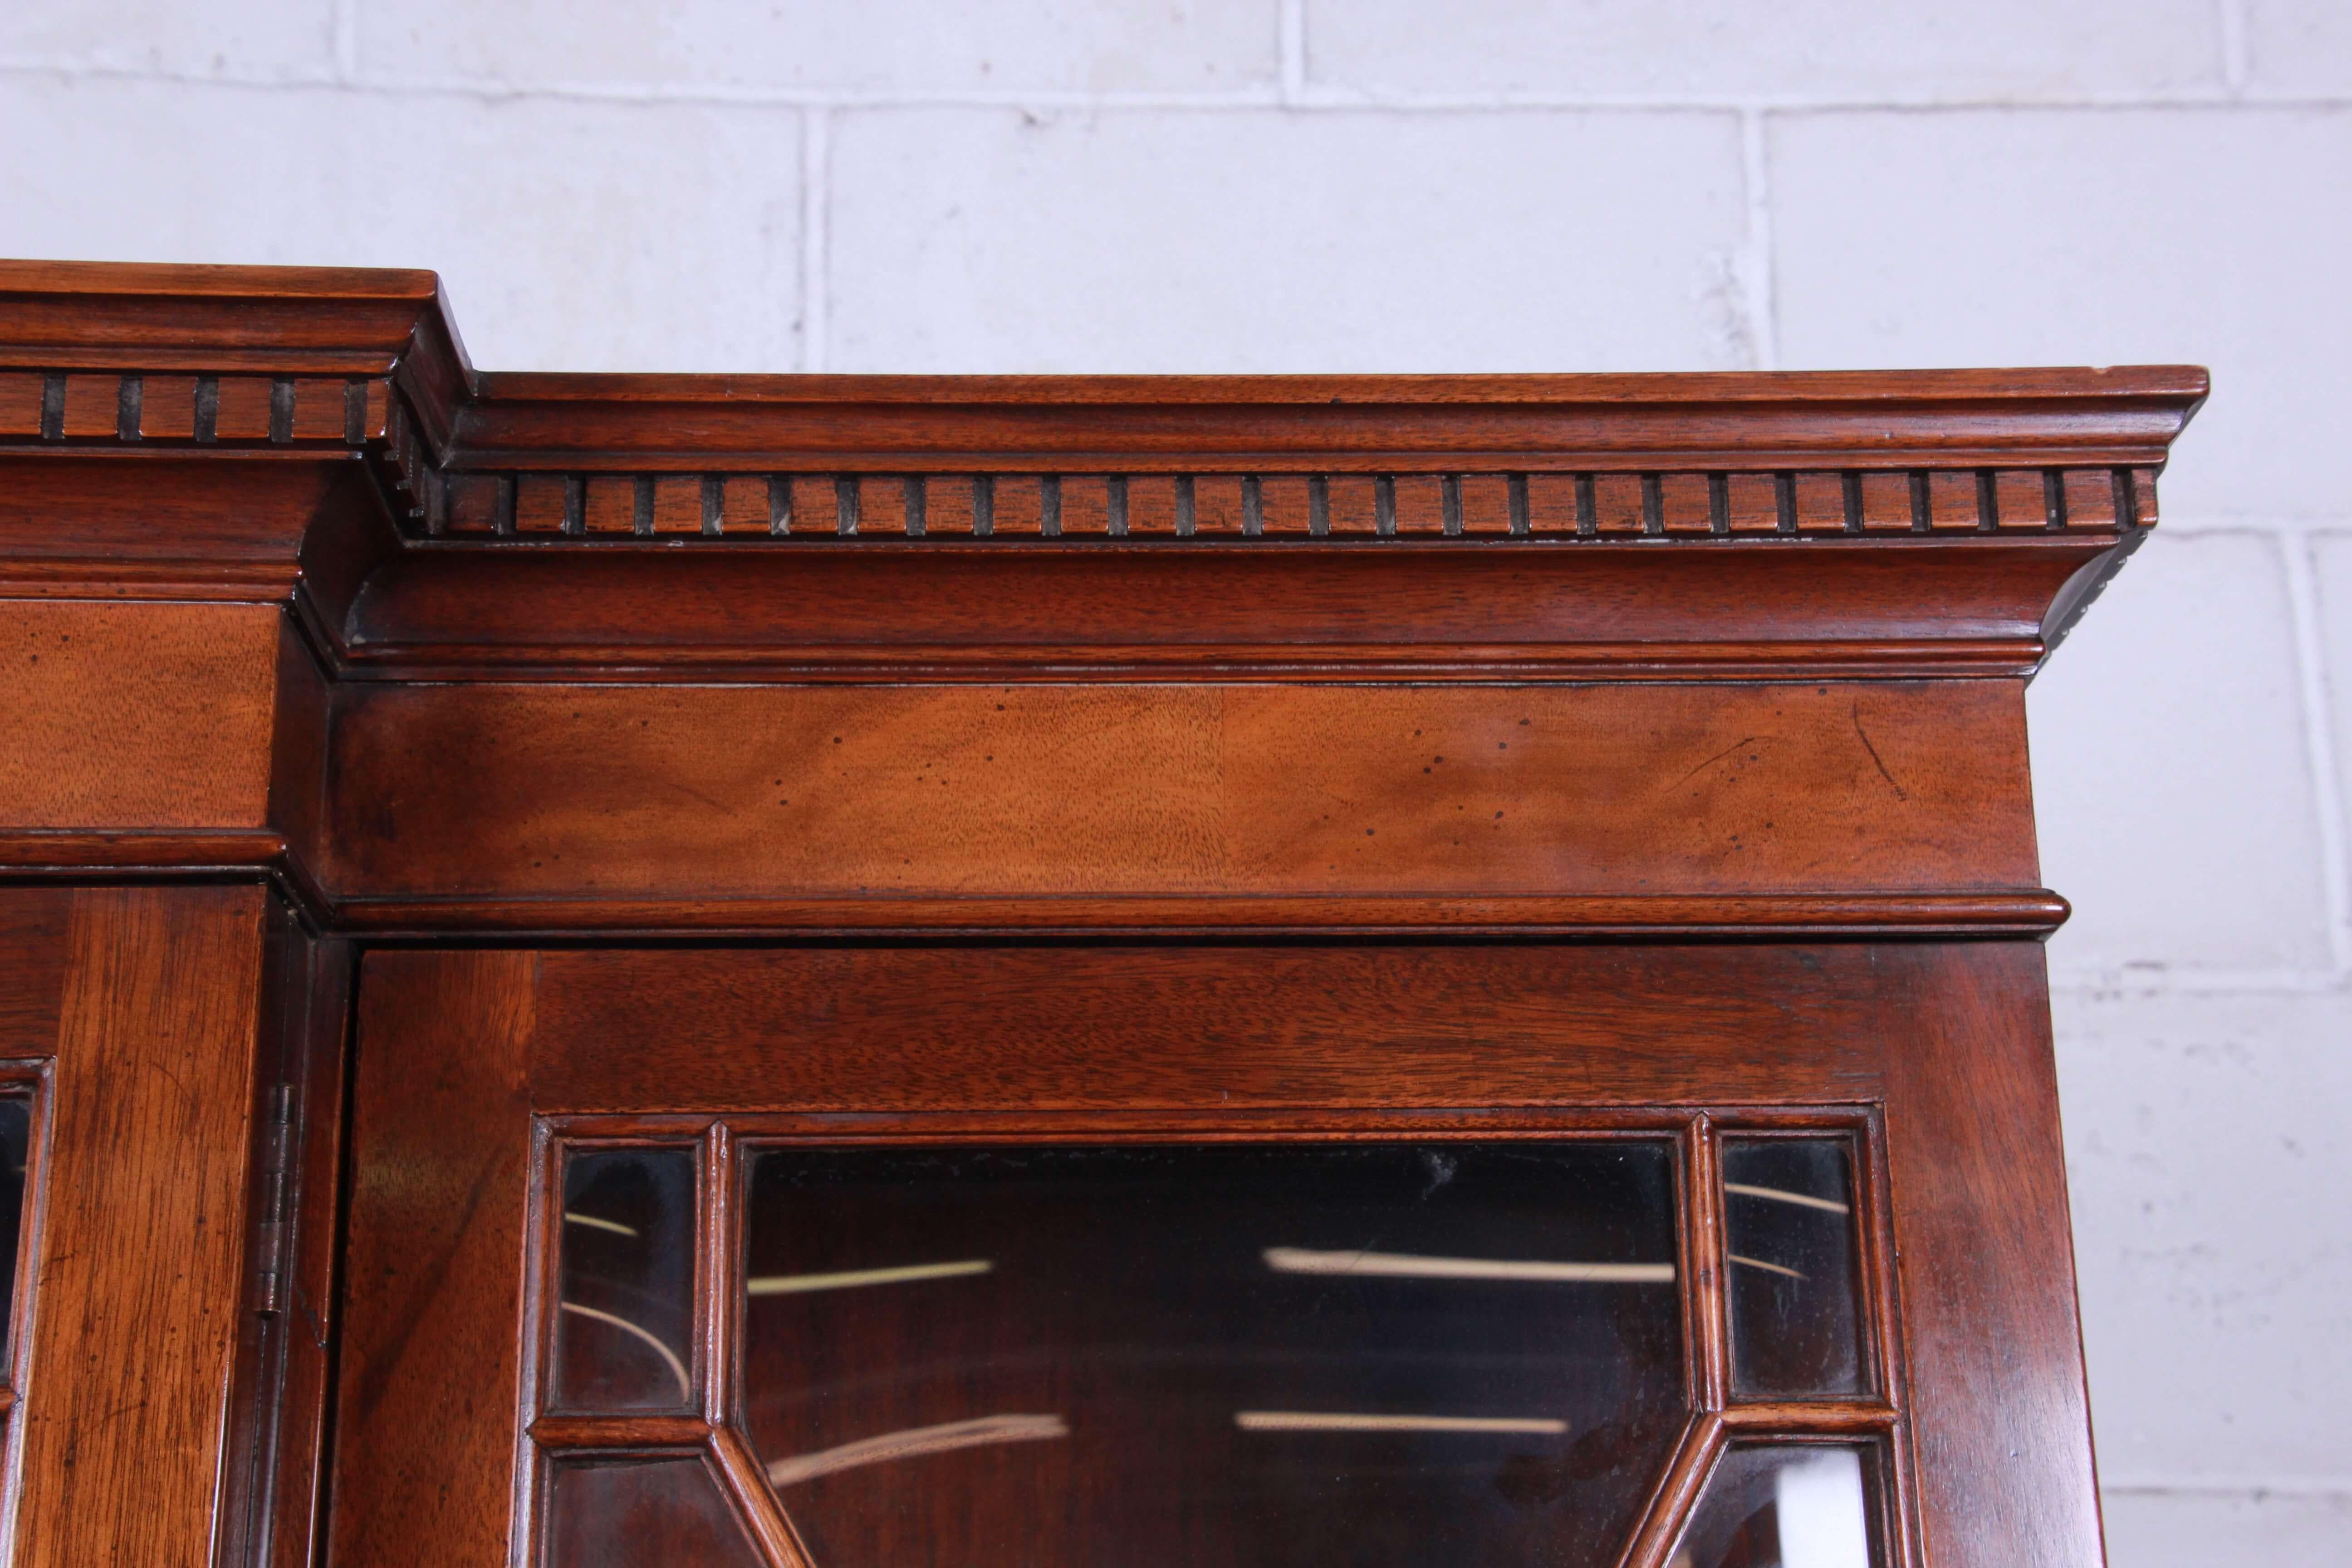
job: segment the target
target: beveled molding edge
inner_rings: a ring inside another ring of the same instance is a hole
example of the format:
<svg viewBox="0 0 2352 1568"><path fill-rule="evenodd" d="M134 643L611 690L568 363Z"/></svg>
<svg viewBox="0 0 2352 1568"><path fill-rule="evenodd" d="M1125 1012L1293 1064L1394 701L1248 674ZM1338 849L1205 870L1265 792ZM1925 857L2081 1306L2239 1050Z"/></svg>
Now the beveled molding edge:
<svg viewBox="0 0 2352 1568"><path fill-rule="evenodd" d="M1577 896L972 896L725 900L354 900L336 906L343 928L382 938L457 930L516 937L688 933L699 937L817 937L861 940L982 938L1342 938L1570 940L2047 937L2070 913L2066 901L2046 889L1983 892Z"/></svg>
<svg viewBox="0 0 2352 1568"><path fill-rule="evenodd" d="M628 453L582 455L572 468L485 468L497 455L442 449L394 378L0 368L0 449L61 454L173 448L366 453L404 538L468 540L1053 539L1713 538L2125 530L2155 524L2159 462L2037 461L2030 444L1980 452L1939 452L1930 460L1832 443L1778 461L1680 466L1660 434L1630 458L1592 450L1530 450L1511 464L1471 449L1400 464L1397 453L1256 453L1255 472L1218 471L1215 452L1180 454L1126 473L1115 454L1089 465L1021 471L1036 454L1015 443L968 470L798 471L714 465L701 471L628 468ZM1710 432L1722 413L1687 416ZM1409 426L1413 408L1382 410ZM1359 395L1381 409L1377 384Z"/></svg>
<svg viewBox="0 0 2352 1568"><path fill-rule="evenodd" d="M384 941L474 936L499 939L986 940L1257 939L1726 940L2046 938L2070 916L2068 902L2050 889L1469 897L1455 895L971 895L668 900L640 898L339 898L318 883L275 829L54 830L0 828L0 882L83 878L165 879L259 878L271 881L316 930Z"/></svg>
<svg viewBox="0 0 2352 1568"><path fill-rule="evenodd" d="M1199 537L1362 532L1739 534L1832 527L2113 527L2152 501L2101 498L2101 471L2154 470L2210 387L2199 367L1558 375L1042 376L501 374L475 371L436 276L421 271L0 261L0 439L49 450L154 446L366 448L410 533L699 537L956 533L980 537Z"/></svg>
<svg viewBox="0 0 2352 1568"><path fill-rule="evenodd" d="M1203 376L522 375L475 372L429 272L0 262L0 451L26 488L0 552L0 592L28 595L286 603L325 670L339 679L1223 680L1532 680L2029 677L2158 516L2156 477L2209 384L2196 367L1570 375ZM169 483L184 516L142 505L142 489ZM1059 598L1097 563L1083 609ZM1413 586L1446 561L1445 593Z"/></svg>

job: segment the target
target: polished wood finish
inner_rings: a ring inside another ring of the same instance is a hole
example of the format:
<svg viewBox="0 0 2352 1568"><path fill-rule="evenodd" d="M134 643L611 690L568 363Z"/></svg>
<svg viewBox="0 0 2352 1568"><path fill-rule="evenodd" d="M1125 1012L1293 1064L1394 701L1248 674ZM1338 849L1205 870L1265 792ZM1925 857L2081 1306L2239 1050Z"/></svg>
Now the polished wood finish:
<svg viewBox="0 0 2352 1568"><path fill-rule="evenodd" d="M391 970L430 964L437 984L428 993L393 981L362 988L352 1204L372 1220L355 1228L344 1263L345 1301L328 1559L344 1566L407 1563L422 1541L453 1562L494 1563L504 1559L514 1496L519 1393L515 1323L521 1302L522 1245L531 1138L525 1047L531 1026L537 960L529 953L480 952L459 955L383 955Z"/></svg>
<svg viewBox="0 0 2352 1568"><path fill-rule="evenodd" d="M1951 548L1906 537L1696 541L1692 548L1636 540L1391 541L1377 548L1310 538L1257 550L1146 542L712 542L683 552L641 543L426 543L382 566L328 635L352 677L606 678L613 670L812 680L1557 680L2028 675L2047 648L2051 607L2120 547L2114 534L1972 537Z"/></svg>
<svg viewBox="0 0 2352 1568"><path fill-rule="evenodd" d="M1867 1113L1914 1026L1905 1016L2005 947L1654 947L966 949L699 952L541 952L501 970L493 993L475 955L399 952L370 958L362 990L386 1010L367 1037L391 1058L438 1057L436 1032L504 1037L521 1018L530 1106L556 1136L686 1139L722 1113L736 1136L928 1142L1361 1136L1482 1139L1597 1130L1674 1131L1703 1108L1711 1128L1871 1130ZM539 1417L532 1436L555 1448L719 1443L736 1398L734 1378L716 1370L704 1417ZM446 1168L470 1169L526 1123L518 1108L495 1115L432 1113L416 1124ZM474 1339L462 1362L402 1365L392 1398L515 1378L512 1342ZM1740 1411L1748 1429L1903 1432L1888 1405ZM480 1454L511 1436L512 1412L488 1404L439 1411L445 1453ZM541 1279L552 1269L549 1245L515 1206L467 1217L487 1252L538 1255ZM1702 1367L1693 1395L1707 1421L1726 1407L1720 1311L1693 1326ZM371 1210L364 1191L354 1200L354 1233L410 1234L413 1220ZM354 1274L352 1314L411 1321ZM1694 1274L1711 1295L1717 1265L1696 1227ZM382 1162L413 1168L417 1147L404 1131ZM1883 1177L1864 1173L1864 1208L1884 1216ZM502 1300L516 1282L503 1271L476 1289ZM1896 1363L1877 1360L1873 1380L1897 1386ZM1891 1247L1873 1238L1873 1281ZM356 1154L373 1165L364 1123ZM943 1017L940 996L965 999Z"/></svg>
<svg viewBox="0 0 2352 1568"><path fill-rule="evenodd" d="M499 1561L515 1484L515 1329L531 1138L522 1051L530 1026L532 954L478 952L443 957L384 957L385 963L436 963L439 985L427 995L394 983L362 989L360 1065L352 1203L373 1221L353 1229L343 1268L343 1369L336 1404L333 1563L406 1563L421 1539L456 1561Z"/></svg>
<svg viewBox="0 0 2352 1568"><path fill-rule="evenodd" d="M39 828L155 830L261 827L267 817L273 683L262 654L275 647L278 616L260 606L187 605L151 609L75 601L16 605L0 626L0 723L11 739L0 752L0 797L8 800L10 825Z"/></svg>
<svg viewBox="0 0 2352 1568"><path fill-rule="evenodd" d="M562 1135L686 1138L722 1193L736 1134L878 1139L1476 1135L1639 1124L1682 1149L1691 1406L1622 1561L1660 1565L1727 1443L1773 1433L1859 1439L1875 1455L1891 1564L2095 1563L2097 1534L2039 947L2067 906L2040 883L2025 747L2023 686L2158 521L2158 476L2207 383L2191 368L1675 376L1046 378L551 376L475 372L430 273L0 264L0 1068L47 1097L10 1430L16 1559L347 1565L528 1553L542 1451L634 1444L699 1454L772 1563L807 1555L739 1432L715 1363L697 1415L595 1422L536 1413L546 1166ZM1728 1381L1713 1163L1727 1128L1828 1128L1856 1139L1874 1394L1842 1403L1742 1404ZM705 1204L705 1292L718 1304L730 1213Z"/></svg>
<svg viewBox="0 0 2352 1568"><path fill-rule="evenodd" d="M1918 993L1917 1033L1888 1088L1889 1159L1900 1200L1897 1228L1903 1297L1915 1307L1906 1319L1906 1363L1914 1383L1977 1390L1972 1399L1922 1403L1912 1437L1926 1542L1931 1561L2098 1562L2100 1536L2075 1301L2071 1230L2042 961L2038 948L1997 946L1948 990Z"/></svg>
<svg viewBox="0 0 2352 1568"><path fill-rule="evenodd" d="M324 1469L339 1313L340 1238L353 955L346 942L313 937L286 910L273 931L276 1013L266 1021L264 1060L278 1068L266 1087L267 1140L257 1155L256 1266L265 1310L254 1312L253 1397L238 1413L251 1422L254 1479L247 1489L230 1488L226 1505L247 1527L227 1554L238 1563L299 1568L320 1562L324 1547Z"/></svg>
<svg viewBox="0 0 2352 1568"><path fill-rule="evenodd" d="M1478 899L2038 891L2024 769L2021 690L2009 682L1886 684L1494 688L1097 686L908 689L426 686L362 689L337 715L324 883L397 904L554 900L618 905L703 900L738 924L764 923L735 900L805 901L814 924L861 923L859 902L1136 898ZM562 792L532 787L560 772Z"/></svg>
<svg viewBox="0 0 2352 1568"><path fill-rule="evenodd" d="M198 1564L208 1562L223 1449L224 1406L243 1303L248 1143L267 892L247 887L83 889L70 895L54 1042L54 1086L31 1315L32 1363L19 1414L25 1426L14 1560L28 1565L105 1561Z"/></svg>

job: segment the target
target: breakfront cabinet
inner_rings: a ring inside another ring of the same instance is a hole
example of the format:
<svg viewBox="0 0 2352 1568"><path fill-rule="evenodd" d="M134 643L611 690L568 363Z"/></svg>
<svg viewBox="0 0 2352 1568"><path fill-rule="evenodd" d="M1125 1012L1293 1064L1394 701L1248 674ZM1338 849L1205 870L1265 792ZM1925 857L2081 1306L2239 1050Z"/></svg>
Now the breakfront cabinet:
<svg viewBox="0 0 2352 1568"><path fill-rule="evenodd" d="M1553 377L983 378L485 374L471 367L429 273L7 264L0 280L0 1317L5 1529L16 1564L817 1568L1530 1564L1637 1568L2088 1568L2101 1559L2041 942L2067 914L2036 867L2024 686L2158 518L2157 473L2207 384L2196 369Z"/></svg>

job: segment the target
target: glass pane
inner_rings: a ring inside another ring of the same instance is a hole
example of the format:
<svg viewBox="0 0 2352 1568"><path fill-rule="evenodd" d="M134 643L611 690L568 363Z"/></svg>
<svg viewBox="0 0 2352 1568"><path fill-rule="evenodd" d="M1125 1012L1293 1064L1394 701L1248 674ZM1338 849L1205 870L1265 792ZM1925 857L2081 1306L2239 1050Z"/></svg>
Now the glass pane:
<svg viewBox="0 0 2352 1568"><path fill-rule="evenodd" d="M25 1095L0 1096L0 1356L5 1356L12 1342L14 1299L25 1196L30 1131L30 1100Z"/></svg>
<svg viewBox="0 0 2352 1568"><path fill-rule="evenodd" d="M1719 1463L1670 1563L1670 1568L1870 1568L1876 1561L1861 1451L1848 1447L1784 1445L1732 1448Z"/></svg>
<svg viewBox="0 0 2352 1568"><path fill-rule="evenodd" d="M560 1301L551 1405L587 1411L678 1409L697 1403L692 1379L696 1155L691 1149L631 1149L573 1152L564 1170Z"/></svg>
<svg viewBox="0 0 2352 1568"><path fill-rule="evenodd" d="M961 1561L1082 1565L1601 1562L1614 1558L1685 1423L1672 1152L1661 1142L1597 1142L908 1150L771 1150L757 1156L748 1188L745 1375L750 1436L821 1565Z"/></svg>
<svg viewBox="0 0 2352 1568"><path fill-rule="evenodd" d="M761 1568L761 1561L701 1459L682 1457L658 1459L565 1459L552 1464L542 1565L551 1568Z"/></svg>
<svg viewBox="0 0 2352 1568"><path fill-rule="evenodd" d="M1723 1151L1727 1266L1734 1388L1739 1394L1764 1397L1855 1394L1868 1392L1861 1351L1858 1278L1849 1142L1843 1138L1726 1140Z"/></svg>

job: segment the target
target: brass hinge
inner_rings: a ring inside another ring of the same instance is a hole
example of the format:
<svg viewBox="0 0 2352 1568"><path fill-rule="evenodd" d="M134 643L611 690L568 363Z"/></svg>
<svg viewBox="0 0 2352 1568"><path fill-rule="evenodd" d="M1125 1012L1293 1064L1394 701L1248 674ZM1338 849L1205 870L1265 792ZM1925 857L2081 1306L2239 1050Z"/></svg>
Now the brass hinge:
<svg viewBox="0 0 2352 1568"><path fill-rule="evenodd" d="M258 1176L261 1186L255 1299L258 1313L271 1316L281 1310L290 1223L288 1211L293 1136L292 1086L278 1083L268 1089Z"/></svg>

